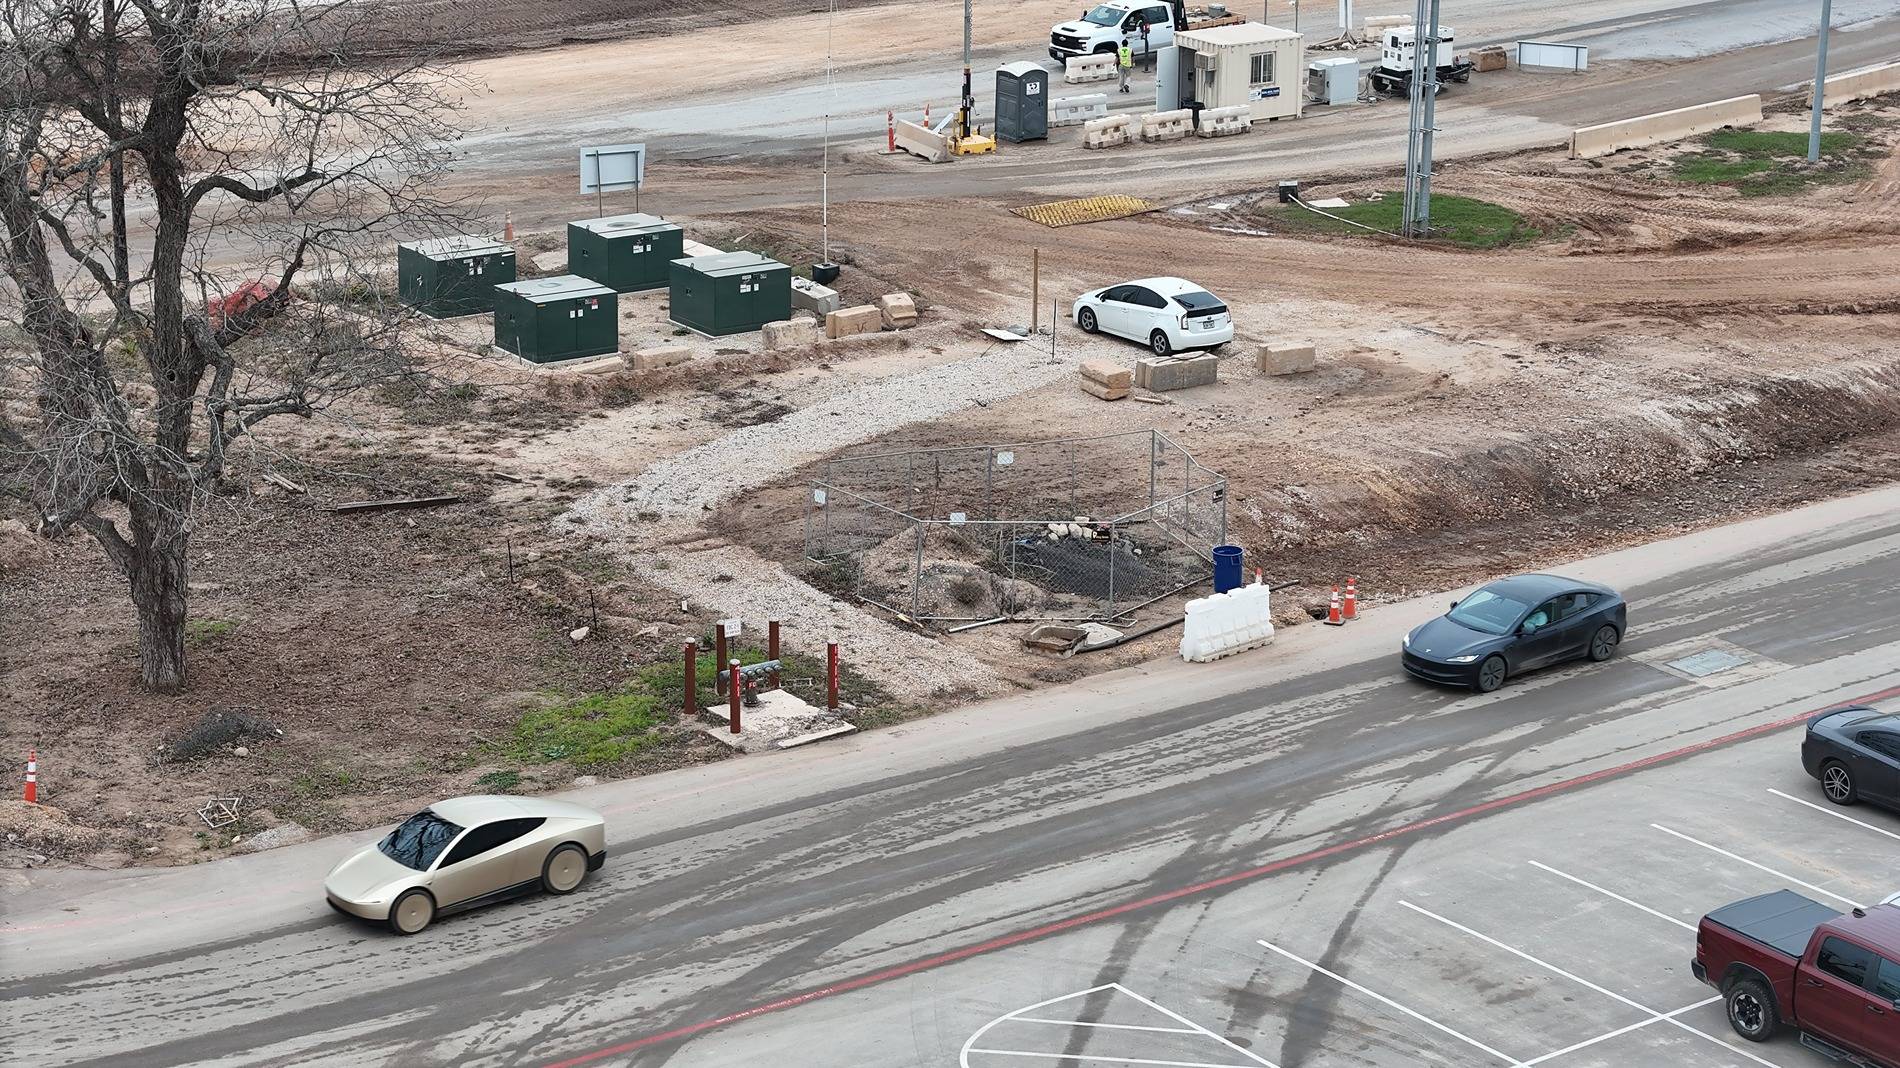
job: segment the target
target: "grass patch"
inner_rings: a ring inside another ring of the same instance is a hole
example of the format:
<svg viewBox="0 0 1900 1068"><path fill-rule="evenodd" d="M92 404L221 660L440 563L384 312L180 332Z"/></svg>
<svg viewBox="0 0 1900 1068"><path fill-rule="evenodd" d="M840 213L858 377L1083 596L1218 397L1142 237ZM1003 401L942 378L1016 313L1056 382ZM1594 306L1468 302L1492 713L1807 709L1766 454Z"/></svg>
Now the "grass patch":
<svg viewBox="0 0 1900 1068"><path fill-rule="evenodd" d="M498 793L505 793L514 789L521 781L521 773L511 770L497 770L483 775L476 779L474 786L484 791Z"/></svg>
<svg viewBox="0 0 1900 1068"><path fill-rule="evenodd" d="M234 621L215 619L194 619L186 621L185 634L187 642L194 646L205 646L216 642L234 632L238 625Z"/></svg>
<svg viewBox="0 0 1900 1068"><path fill-rule="evenodd" d="M1546 231L1504 206L1470 198L1435 193L1431 200L1432 239L1472 249L1493 249L1537 241L1547 236ZM1339 209L1327 209L1329 214L1389 233L1398 233L1403 224L1403 199L1400 193L1388 192L1378 201L1355 204ZM1261 212L1288 231L1367 236L1366 230L1290 205L1270 204Z"/></svg>
<svg viewBox="0 0 1900 1068"><path fill-rule="evenodd" d="M1860 134L1836 131L1822 134L1820 162L1807 162L1808 134L1800 132L1723 129L1701 137L1702 150L1682 155L1673 160L1670 175L1676 181L1694 184L1726 185L1749 197L1790 194L1811 186L1857 180L1869 173L1868 155L1879 155L1878 149L1869 150Z"/></svg>

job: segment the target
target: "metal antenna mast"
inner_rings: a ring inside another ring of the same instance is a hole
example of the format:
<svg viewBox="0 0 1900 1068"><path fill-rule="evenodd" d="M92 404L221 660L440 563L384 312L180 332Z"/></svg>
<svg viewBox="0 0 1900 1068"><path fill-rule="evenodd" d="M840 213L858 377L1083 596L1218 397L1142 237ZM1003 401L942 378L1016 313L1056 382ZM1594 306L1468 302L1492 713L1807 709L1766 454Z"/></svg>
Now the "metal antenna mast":
<svg viewBox="0 0 1900 1068"><path fill-rule="evenodd" d="M822 262L831 263L829 252L828 220L829 121L833 95L833 37L836 9L836 0L830 0L828 11L826 71L826 97L824 121L824 145L821 172L821 226Z"/></svg>
<svg viewBox="0 0 1900 1068"><path fill-rule="evenodd" d="M1439 40L1440 0L1418 0L1414 26L1414 58L1410 90L1410 127L1403 209L1403 233L1408 237L1427 237L1430 229L1430 184L1433 161L1433 136L1435 120L1435 99L1439 88L1436 47Z"/></svg>
<svg viewBox="0 0 1900 1068"><path fill-rule="evenodd" d="M961 105L958 118L958 138L968 138L972 132L970 120L973 107L972 80L972 0L964 0L963 41L963 84Z"/></svg>
<svg viewBox="0 0 1900 1068"><path fill-rule="evenodd" d="M1809 162L1819 162L1820 152L1828 49L1831 18L1831 0L1823 0L1817 47L1816 71L1813 94L1809 142L1807 158Z"/></svg>

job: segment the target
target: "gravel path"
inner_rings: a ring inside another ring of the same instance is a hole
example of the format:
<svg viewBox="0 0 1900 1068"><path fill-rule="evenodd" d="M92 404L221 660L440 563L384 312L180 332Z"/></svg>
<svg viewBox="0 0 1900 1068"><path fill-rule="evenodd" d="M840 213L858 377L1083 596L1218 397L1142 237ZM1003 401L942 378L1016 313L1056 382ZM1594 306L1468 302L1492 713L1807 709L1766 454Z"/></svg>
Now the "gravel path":
<svg viewBox="0 0 1900 1068"><path fill-rule="evenodd" d="M974 357L824 394L775 422L750 426L656 462L629 483L603 488L580 500L555 523L558 532L611 544L628 536L649 547L676 545L690 538L702 517L745 491L774 482L801 465L900 428L1029 391L1073 373L1073 358L1061 354L1053 361L1041 342L993 345ZM636 549L633 563L647 580L674 590L695 603L752 621L777 616L798 644L809 648L824 638L841 642L846 651L880 649L895 667L887 678L898 696L914 698L956 690L990 692L1002 687L1002 678L969 658L946 656L943 645L813 589L779 565L739 546L721 546L703 551Z"/></svg>

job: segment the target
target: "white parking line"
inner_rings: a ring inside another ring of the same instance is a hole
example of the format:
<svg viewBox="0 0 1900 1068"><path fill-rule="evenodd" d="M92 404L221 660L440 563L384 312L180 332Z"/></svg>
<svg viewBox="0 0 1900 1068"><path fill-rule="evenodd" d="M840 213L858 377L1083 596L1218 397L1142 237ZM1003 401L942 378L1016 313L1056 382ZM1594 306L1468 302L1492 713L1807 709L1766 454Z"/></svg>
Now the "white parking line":
<svg viewBox="0 0 1900 1068"><path fill-rule="evenodd" d="M1450 1027L1423 1015L1339 974L1264 940L1256 940L1261 946L1381 1003L1405 1015L1501 1060L1515 1068L1523 1063L1519 1059L1503 1053Z"/></svg>
<svg viewBox="0 0 1900 1068"><path fill-rule="evenodd" d="M1795 878L1784 873L1659 824L1651 823L1653 828L1738 862L1775 876L1785 881L1845 903L1854 908L1862 907L1858 902L1810 883Z"/></svg>
<svg viewBox="0 0 1900 1068"><path fill-rule="evenodd" d="M1601 994L1651 1017L1651 1022L1663 1022L1722 1047L1732 1053L1770 1068L1780 1068L1773 1063L1681 1022L1672 1015L1658 1012L1617 993L1447 918L1402 899L1400 905L1538 966L1552 973Z"/></svg>
<svg viewBox="0 0 1900 1068"><path fill-rule="evenodd" d="M1535 867L1678 926L1691 931L1696 931L1696 925L1666 914L1590 882L1532 859L1529 864Z"/></svg>
<svg viewBox="0 0 1900 1068"><path fill-rule="evenodd" d="M1722 997L1715 996L1682 1008L1635 1023L1532 1059L1523 1063L1525 1068L1543 1063L1596 1044L1651 1025L1660 1021L1668 1021L1681 1014L1723 1001Z"/></svg>
<svg viewBox="0 0 1900 1068"><path fill-rule="evenodd" d="M1103 1063L1129 1065L1162 1066L1166 1068L1239 1068L1235 1065L1206 1062L1188 1062L1099 1055L1077 1055L981 1048L966 1049L966 1054L985 1054L1011 1057L1060 1060L1082 1063Z"/></svg>
<svg viewBox="0 0 1900 1068"><path fill-rule="evenodd" d="M959 1057L960 1068L971 1068L970 1057L975 1054L1003 1057L1063 1060L1073 1062L1156 1066L1160 1068L1248 1068L1235 1062L1224 1064L1145 1059L1107 1055L1075 1055L977 1046L977 1042L995 1027L1007 1022L1205 1036L1260 1068L1280 1068L1272 1062L1119 983L1111 982L1028 1005L993 1019L970 1035L965 1041ZM1110 991L1128 997L1182 1025L1178 1028L1144 1025L1113 1024L1023 1015L1049 1006L1090 996L1104 991Z"/></svg>
<svg viewBox="0 0 1900 1068"><path fill-rule="evenodd" d="M1171 1028L1141 1025L1114 1024L1110 1023L1014 1016L1009 1018L1014 1022L1044 1024L1054 1024L1073 1027L1081 1027L1179 1034L1199 1034L1200 1032L1191 1028Z"/></svg>
<svg viewBox="0 0 1900 1068"><path fill-rule="evenodd" d="M1807 800L1791 796L1777 789L1771 788L1766 792L1807 807L1822 813L1848 822L1863 828L1899 841L1900 835Z"/></svg>

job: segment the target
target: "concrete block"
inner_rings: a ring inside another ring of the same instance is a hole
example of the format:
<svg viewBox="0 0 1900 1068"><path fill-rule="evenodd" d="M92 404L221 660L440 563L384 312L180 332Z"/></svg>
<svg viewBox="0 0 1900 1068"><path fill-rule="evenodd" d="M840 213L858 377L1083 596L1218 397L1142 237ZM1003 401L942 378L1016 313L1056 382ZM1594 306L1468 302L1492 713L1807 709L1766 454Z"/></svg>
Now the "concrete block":
<svg viewBox="0 0 1900 1068"><path fill-rule="evenodd" d="M1900 91L1900 62L1891 62L1829 76L1825 81L1823 107L1827 108L1850 102L1869 98L1889 92ZM1808 103L1812 107L1813 90L1811 85Z"/></svg>
<svg viewBox="0 0 1900 1068"><path fill-rule="evenodd" d="M1508 69L1508 52L1501 46L1492 45L1476 49L1470 55L1476 72L1487 72Z"/></svg>
<svg viewBox="0 0 1900 1068"><path fill-rule="evenodd" d="M1080 366L1080 374L1085 381L1092 381L1106 387L1125 389L1133 385L1133 372L1111 361L1100 359L1090 359L1082 362Z"/></svg>
<svg viewBox="0 0 1900 1068"><path fill-rule="evenodd" d="M1257 357L1257 366L1262 373L1275 376L1302 373L1316 368L1316 348L1311 345L1265 343L1258 346Z"/></svg>
<svg viewBox="0 0 1900 1068"><path fill-rule="evenodd" d="M545 272L558 273L565 273L567 265L567 250L553 250L532 256L530 262L535 269Z"/></svg>
<svg viewBox="0 0 1900 1068"><path fill-rule="evenodd" d="M1112 401L1124 399L1130 395L1130 388L1126 386L1112 387L1083 377L1078 381L1083 391L1105 401Z"/></svg>
<svg viewBox="0 0 1900 1068"><path fill-rule="evenodd" d="M1228 107L1205 109L1200 114L1200 126L1195 132L1199 137L1208 138L1246 134L1252 130L1252 109L1250 105L1237 105Z"/></svg>
<svg viewBox="0 0 1900 1068"><path fill-rule="evenodd" d="M1740 127L1762 122L1763 115L1760 95L1752 94L1573 130L1570 141L1570 158L1594 158L1622 150L1671 142L1725 127Z"/></svg>
<svg viewBox="0 0 1900 1068"><path fill-rule="evenodd" d="M789 320L766 323L762 329L763 350L776 351L802 348L815 344L818 339L817 321L813 319L801 316Z"/></svg>
<svg viewBox="0 0 1900 1068"><path fill-rule="evenodd" d="M1089 120L1108 116L1108 98L1106 94L1097 93L1051 100L1049 122L1050 127L1081 125Z"/></svg>
<svg viewBox="0 0 1900 1068"><path fill-rule="evenodd" d="M812 312L820 316L842 308L841 298L836 291L805 278L794 277L791 281L791 304L794 309Z"/></svg>
<svg viewBox="0 0 1900 1068"><path fill-rule="evenodd" d="M901 120L896 123L895 139L898 148L933 163L947 162L950 158L949 136L938 134L919 124Z"/></svg>
<svg viewBox="0 0 1900 1068"><path fill-rule="evenodd" d="M641 371L658 370L689 361L694 357L691 349L675 346L662 346L638 350L622 357L630 370Z"/></svg>
<svg viewBox="0 0 1900 1068"><path fill-rule="evenodd" d="M1066 60L1064 79L1066 83L1077 84L1114 80L1117 76L1117 58L1113 53L1071 57Z"/></svg>
<svg viewBox="0 0 1900 1068"><path fill-rule="evenodd" d="M915 326L920 316L911 296L907 293L884 294L874 302L880 313L883 327L887 329L901 330Z"/></svg>
<svg viewBox="0 0 1900 1068"><path fill-rule="evenodd" d="M724 250L689 239L683 239L682 246L682 254L684 258L722 254Z"/></svg>
<svg viewBox="0 0 1900 1068"><path fill-rule="evenodd" d="M1218 377L1218 358L1213 354L1207 353L1190 357L1146 358L1138 360L1135 375L1135 386L1155 392L1163 392L1214 384Z"/></svg>
<svg viewBox="0 0 1900 1068"><path fill-rule="evenodd" d="M825 317L825 334L828 339L836 339L853 335L878 332L883 326L883 315L875 305L864 305L828 313Z"/></svg>
<svg viewBox="0 0 1900 1068"><path fill-rule="evenodd" d="M1130 119L1126 116L1111 116L1084 122L1084 148L1095 149L1115 147L1127 143L1129 139Z"/></svg>
<svg viewBox="0 0 1900 1068"><path fill-rule="evenodd" d="M1192 111L1185 109L1171 110L1141 116L1140 135L1142 141L1151 143L1184 139L1192 132Z"/></svg>

